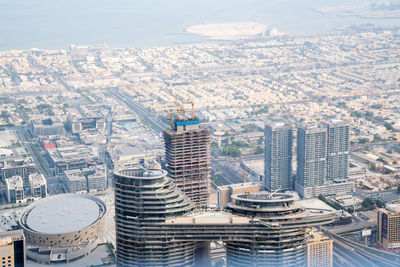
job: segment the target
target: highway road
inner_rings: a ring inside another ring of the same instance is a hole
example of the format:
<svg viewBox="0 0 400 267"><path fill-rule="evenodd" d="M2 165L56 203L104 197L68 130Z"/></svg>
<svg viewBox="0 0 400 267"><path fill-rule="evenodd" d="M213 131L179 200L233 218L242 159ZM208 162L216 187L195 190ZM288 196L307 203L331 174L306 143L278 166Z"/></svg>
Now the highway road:
<svg viewBox="0 0 400 267"><path fill-rule="evenodd" d="M264 154L260 154L256 155L252 155L242 156L242 159L246 161L259 160L264 160Z"/></svg>
<svg viewBox="0 0 400 267"><path fill-rule="evenodd" d="M116 88L110 88L109 92L113 94L120 102L122 102L129 108L138 115L145 121L158 133L162 132L165 128L165 125L168 125L168 122L159 117L157 114L153 114L149 112L143 107L139 104L131 100L126 96L122 95Z"/></svg>
<svg viewBox="0 0 400 267"><path fill-rule="evenodd" d="M40 155L38 151L34 152L31 146L35 146L34 142L30 139L29 138L29 134L24 127L17 127L15 128L19 136L22 141L24 146L33 160L35 165L36 169L45 176L46 180L50 178L50 174L49 170L45 170L43 167L45 167L44 162L42 167L40 163L41 159L42 163L44 160L42 157L40 160L37 157L36 153Z"/></svg>
<svg viewBox="0 0 400 267"><path fill-rule="evenodd" d="M218 172L220 175L213 176L221 183L221 184L226 185L230 184L241 183L243 182L243 178L238 176L236 172L222 164L221 163L218 159L214 158L212 158L211 165L214 172Z"/></svg>
<svg viewBox="0 0 400 267"><path fill-rule="evenodd" d="M337 266L344 266L342 267L353 266L358 266L362 267L366 266L377 267L394 267L400 265L400 255L395 254L380 250L357 243L353 241L349 240L323 228L322 229L325 234L329 235L334 241L334 256L336 255L338 261L343 260L347 262L347 264L340 264Z"/></svg>
<svg viewBox="0 0 400 267"><path fill-rule="evenodd" d="M44 175L50 192L50 194L55 194L58 192L62 192L63 182L57 177L53 176L46 159L42 156L40 150L37 149L32 139L30 139L30 134L25 127L16 127L15 129L23 143L24 146L33 160L36 168L39 172ZM31 144L35 150L36 148L36 153L32 150ZM38 156L41 157L41 160L38 159Z"/></svg>

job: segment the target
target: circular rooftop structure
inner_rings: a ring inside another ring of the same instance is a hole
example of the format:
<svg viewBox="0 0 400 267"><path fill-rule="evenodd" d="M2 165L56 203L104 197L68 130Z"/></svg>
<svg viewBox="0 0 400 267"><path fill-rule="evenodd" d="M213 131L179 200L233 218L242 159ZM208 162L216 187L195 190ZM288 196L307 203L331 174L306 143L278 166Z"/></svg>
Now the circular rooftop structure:
<svg viewBox="0 0 400 267"><path fill-rule="evenodd" d="M231 195L232 202L228 203L228 207L236 212L251 216L268 216L266 217L275 216L279 216L301 212L305 209L297 202L298 198L295 194L287 192L288 193L264 192L257 192L259 193L247 194L246 193Z"/></svg>
<svg viewBox="0 0 400 267"><path fill-rule="evenodd" d="M27 217L26 222L27 226L34 231L43 233L54 234L63 234L78 231L96 222L102 212L99 208L98 203L93 200L72 195L61 198L58 198L51 201L46 201L31 209Z"/></svg>
<svg viewBox="0 0 400 267"><path fill-rule="evenodd" d="M29 206L21 216L19 220L20 225L24 232L28 249L27 254L28 257L39 262L50 263L66 261L70 261L87 254L96 246L98 238L104 231L105 216L107 211L105 203L98 198L87 194L64 194L50 197L41 200ZM62 256L58 257L50 257L54 254L53 249ZM48 253L48 259L45 258L46 250ZM40 255L36 253L39 249Z"/></svg>

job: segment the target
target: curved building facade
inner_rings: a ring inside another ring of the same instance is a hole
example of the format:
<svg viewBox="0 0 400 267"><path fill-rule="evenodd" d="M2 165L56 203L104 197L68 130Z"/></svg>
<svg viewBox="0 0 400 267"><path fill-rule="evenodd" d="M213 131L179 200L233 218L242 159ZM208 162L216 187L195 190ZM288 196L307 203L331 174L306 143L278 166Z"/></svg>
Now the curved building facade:
<svg viewBox="0 0 400 267"><path fill-rule="evenodd" d="M193 265L193 254L195 247L195 242L191 241L181 242L182 241L175 242L172 238L156 236L149 236L146 232L144 227L159 223L164 223L166 219L182 215L192 209L192 204L188 198L182 193L177 188L170 178L167 177L167 172L160 169L154 169L132 168L114 172L115 190L115 214L116 228L117 262L118 266L160 266L164 265L173 266L188 266Z"/></svg>
<svg viewBox="0 0 400 267"><path fill-rule="evenodd" d="M88 254L97 246L99 237L103 234L105 226L105 216L107 211L105 203L97 197L85 194L63 194L49 197L29 206L19 219L19 223L24 232L26 238L27 252L28 257L38 262L50 264L50 263L67 262L78 259Z"/></svg>
<svg viewBox="0 0 400 267"><path fill-rule="evenodd" d="M202 262L202 257L207 257L206 242L215 241L223 241L226 245L228 266L305 266L306 236L306 228L332 222L335 215L329 211L317 210L306 210L297 199L291 194L270 193L264 192L253 194L240 194L231 196L233 200L226 211L198 210L193 210L191 201L180 191L176 187L164 170L149 170L137 168L122 170L115 173L115 197L117 244L117 261L119 266L194 266L195 250L198 249L206 252L202 255L196 254L196 262Z"/></svg>
<svg viewBox="0 0 400 267"><path fill-rule="evenodd" d="M249 241L232 241L226 242L227 256L228 266L305 266L305 248L306 244L305 233L305 229L311 225L322 223L327 218L323 218L317 215L313 218L309 212L307 213L301 205L296 201L297 199L294 195L287 193L275 193L262 192L253 194L239 194L231 196L233 201L227 205L233 213L243 215L252 219L266 226L268 230L265 229L258 234L255 234L253 240Z"/></svg>

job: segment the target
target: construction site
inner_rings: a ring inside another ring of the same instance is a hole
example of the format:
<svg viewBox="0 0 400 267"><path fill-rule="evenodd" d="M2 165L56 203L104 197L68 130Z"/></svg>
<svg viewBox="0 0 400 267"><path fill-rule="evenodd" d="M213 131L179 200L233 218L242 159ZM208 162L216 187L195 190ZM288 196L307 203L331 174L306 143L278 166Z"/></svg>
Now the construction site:
<svg viewBox="0 0 400 267"><path fill-rule="evenodd" d="M195 116L194 109L194 102L192 98L191 103L192 108L190 116L186 116L183 102L179 103L171 86L175 104L176 115L170 115L170 127L164 130L166 168L170 177L174 180L175 184L190 198L195 205L204 207L208 205L210 189L211 155L210 151L211 135L209 128L202 125L199 119Z"/></svg>

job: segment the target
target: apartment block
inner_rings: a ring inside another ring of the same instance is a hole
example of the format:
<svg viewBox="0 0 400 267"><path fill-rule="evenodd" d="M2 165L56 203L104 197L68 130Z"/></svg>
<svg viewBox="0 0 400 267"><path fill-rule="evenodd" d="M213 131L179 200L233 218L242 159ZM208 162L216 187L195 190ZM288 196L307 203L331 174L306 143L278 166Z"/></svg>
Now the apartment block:
<svg viewBox="0 0 400 267"><path fill-rule="evenodd" d="M287 124L274 122L272 123L267 123L265 127L265 168L264 172L265 176L265 188L269 190L275 190L279 189L283 190L288 189L293 189L292 168L292 157L293 135L293 127Z"/></svg>
<svg viewBox="0 0 400 267"><path fill-rule="evenodd" d="M302 187L319 186L324 184L326 179L326 129L315 125L311 126L304 126L299 128L297 134L297 176L296 183L302 186Z"/></svg>
<svg viewBox="0 0 400 267"><path fill-rule="evenodd" d="M331 120L325 124L327 131L327 179L331 180L338 179L347 179L349 175L349 152L350 148L349 137L349 125L346 121L338 120Z"/></svg>
<svg viewBox="0 0 400 267"><path fill-rule="evenodd" d="M29 177L30 190L32 197L37 198L45 198L47 195L47 183L45 178L43 174L35 173L34 174L30 174Z"/></svg>
<svg viewBox="0 0 400 267"><path fill-rule="evenodd" d="M21 176L12 176L12 177L5 179L6 190L6 194L8 202L11 203L21 203L24 199L24 189L23 180Z"/></svg>

